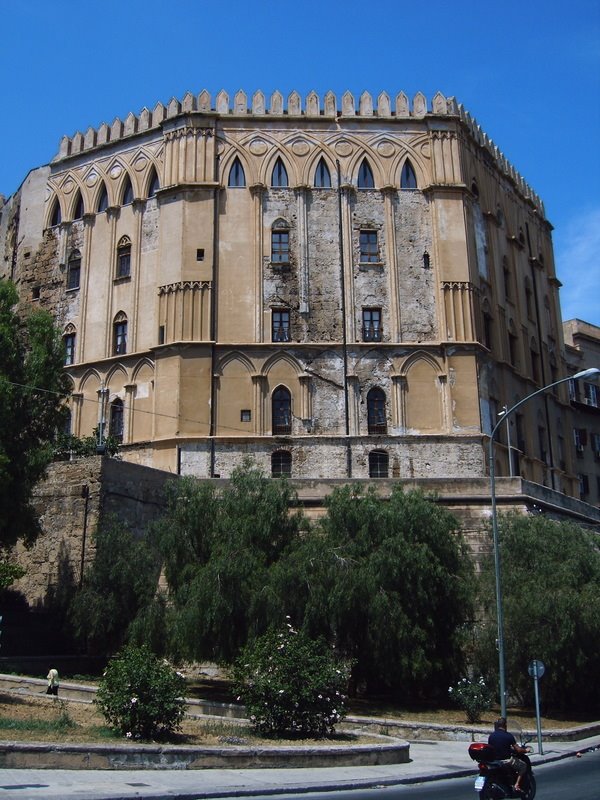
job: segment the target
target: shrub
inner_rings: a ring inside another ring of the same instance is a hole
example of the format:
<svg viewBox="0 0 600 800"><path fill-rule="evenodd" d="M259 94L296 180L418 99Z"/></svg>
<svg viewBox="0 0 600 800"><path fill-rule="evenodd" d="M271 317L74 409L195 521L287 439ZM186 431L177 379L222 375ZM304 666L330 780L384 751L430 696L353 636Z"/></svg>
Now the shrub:
<svg viewBox="0 0 600 800"><path fill-rule="evenodd" d="M288 734L310 736L321 736L334 732L334 726L346 715L344 691L347 685L349 674L348 666L338 662L324 643L314 641L305 634L294 630L289 621L282 632L271 630L243 650L234 668L234 685L244 703L254 727L263 733L274 735Z"/></svg>
<svg viewBox="0 0 600 800"><path fill-rule="evenodd" d="M180 722L184 714L185 702L183 698L185 683L183 676L157 657L145 646L140 647L128 646L110 661L98 688L96 702L108 723L129 738L151 739L159 735L167 734L180 727Z"/></svg>
<svg viewBox="0 0 600 800"><path fill-rule="evenodd" d="M455 687L449 687L448 691L452 701L465 710L467 721L473 723L480 722L482 712L491 708L492 700L492 693L485 683L483 677L479 677L478 681L472 681L467 678L462 678Z"/></svg>

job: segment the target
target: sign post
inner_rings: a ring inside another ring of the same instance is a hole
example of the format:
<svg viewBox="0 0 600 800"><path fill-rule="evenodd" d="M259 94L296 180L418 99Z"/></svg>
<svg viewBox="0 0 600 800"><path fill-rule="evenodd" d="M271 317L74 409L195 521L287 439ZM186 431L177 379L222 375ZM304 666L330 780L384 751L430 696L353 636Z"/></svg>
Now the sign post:
<svg viewBox="0 0 600 800"><path fill-rule="evenodd" d="M543 755L542 737L540 716L539 697L539 691L538 682L545 672L545 664L540 660L534 660L530 662L528 669L529 674L534 680L535 701L538 749L539 754Z"/></svg>

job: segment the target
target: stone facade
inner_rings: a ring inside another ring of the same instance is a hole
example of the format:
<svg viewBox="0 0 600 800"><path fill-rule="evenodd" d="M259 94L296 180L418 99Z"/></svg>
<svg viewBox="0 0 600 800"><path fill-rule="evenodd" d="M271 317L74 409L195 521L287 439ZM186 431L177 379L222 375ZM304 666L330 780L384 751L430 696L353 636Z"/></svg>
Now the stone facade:
<svg viewBox="0 0 600 800"><path fill-rule="evenodd" d="M52 164L30 172L16 196L5 201L0 222L2 273L16 281L23 305L50 308L64 332L73 391L70 402L72 432L88 436L99 423L122 439L122 458L142 465L205 477L228 477L244 453L254 456L268 471L301 479L390 477L402 479L483 478L487 473L486 442L500 408L567 374L549 224L542 203L467 112L452 98L361 95L289 97L219 93L214 100L204 91L64 139ZM509 467L507 441L501 438L496 449L498 476L516 474L566 494L579 495L573 456L560 442L560 432L573 427L567 387L524 407L512 445L519 462Z"/></svg>
<svg viewBox="0 0 600 800"><path fill-rule="evenodd" d="M569 384L570 399L575 412L572 431L566 431L576 455L576 470L579 489L579 498L600 508L600 387L597 382L579 380ZM583 370L600 367L600 327L577 319L564 322L564 336L566 344L566 352L570 373L574 374Z"/></svg>

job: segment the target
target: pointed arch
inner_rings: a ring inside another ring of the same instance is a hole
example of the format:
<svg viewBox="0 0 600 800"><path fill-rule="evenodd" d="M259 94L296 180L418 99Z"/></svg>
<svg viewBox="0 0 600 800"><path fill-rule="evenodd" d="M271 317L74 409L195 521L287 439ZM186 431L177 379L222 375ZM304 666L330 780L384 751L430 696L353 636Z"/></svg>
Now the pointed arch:
<svg viewBox="0 0 600 800"><path fill-rule="evenodd" d="M122 355L127 353L128 320L126 315L123 311L119 311L115 316L113 320L113 338L112 355Z"/></svg>
<svg viewBox="0 0 600 800"><path fill-rule="evenodd" d="M139 362L137 362L132 372L132 380L134 383L137 381L140 374L142 370L149 368L151 373L154 374L155 369L154 364L150 359L146 358L142 358Z"/></svg>
<svg viewBox="0 0 600 800"><path fill-rule="evenodd" d="M69 366L74 364L76 360L76 327L70 322L64 329L62 338L65 350L64 366Z"/></svg>
<svg viewBox="0 0 600 800"><path fill-rule="evenodd" d="M130 175L126 172L126 176L123 182L120 195L121 200L120 205L127 205L133 203L134 197L133 186Z"/></svg>
<svg viewBox="0 0 600 800"><path fill-rule="evenodd" d="M49 226L52 227L59 225L62 221L62 213L61 206L58 195L55 195L50 205Z"/></svg>
<svg viewBox="0 0 600 800"><path fill-rule="evenodd" d="M332 184L331 179L331 173L323 156L321 156L316 167L314 177L314 186L317 188L331 188Z"/></svg>
<svg viewBox="0 0 600 800"><path fill-rule="evenodd" d="M365 156L359 166L357 180L357 187L360 189L371 189L375 188L375 185L373 171L366 156Z"/></svg>
<svg viewBox="0 0 600 800"><path fill-rule="evenodd" d="M290 391L284 385L278 385L272 393L271 401L272 413L272 435L290 435L292 432L292 396Z"/></svg>
<svg viewBox="0 0 600 800"><path fill-rule="evenodd" d="M97 197L96 208L96 213L103 213L108 209L109 205L108 193L106 185L104 181L102 181L100 187Z"/></svg>
<svg viewBox="0 0 600 800"><path fill-rule="evenodd" d="M160 183L157 170L155 165L153 164L149 174L148 183L148 190L146 195L148 199L152 198L156 195L160 188Z"/></svg>
<svg viewBox="0 0 600 800"><path fill-rule="evenodd" d="M444 408L442 374L438 362L427 353L417 352L404 363L402 371L405 377L404 388L405 414L405 427L411 431L430 432L443 430Z"/></svg>
<svg viewBox="0 0 600 800"><path fill-rule="evenodd" d="M225 370L232 365L237 364L241 364L249 376L253 375L256 370L255 366L251 360L243 353L238 351L234 351L226 354L217 364L215 371L217 375L222 375Z"/></svg>
<svg viewBox="0 0 600 800"><path fill-rule="evenodd" d="M410 158L406 158L401 171L400 184L400 189L418 189L416 174Z"/></svg>
<svg viewBox="0 0 600 800"><path fill-rule="evenodd" d="M117 245L116 256L116 269L115 278L126 278L131 276L131 259L132 245L131 240L128 235L124 235L120 239Z"/></svg>
<svg viewBox="0 0 600 800"><path fill-rule="evenodd" d="M236 156L229 171L228 180L228 188L246 188L246 178L244 169L239 157Z"/></svg>
<svg viewBox="0 0 600 800"><path fill-rule="evenodd" d="M278 156L271 174L271 187L276 188L287 188L289 185L288 173L281 156Z"/></svg>
<svg viewBox="0 0 600 800"><path fill-rule="evenodd" d="M78 188L73 202L72 209L72 220L79 220L83 218L84 212L84 204L82 194L80 189Z"/></svg>

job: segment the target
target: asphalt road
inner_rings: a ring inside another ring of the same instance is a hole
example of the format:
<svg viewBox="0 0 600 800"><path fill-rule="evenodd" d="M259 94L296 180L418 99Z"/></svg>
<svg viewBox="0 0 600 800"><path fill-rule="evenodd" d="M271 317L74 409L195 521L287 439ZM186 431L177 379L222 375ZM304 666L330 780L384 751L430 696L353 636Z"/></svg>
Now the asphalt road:
<svg viewBox="0 0 600 800"><path fill-rule="evenodd" d="M600 749L587 754L581 759L571 758L537 767L534 771L537 783L536 800L600 800ZM469 800L478 800L473 787L476 774L474 770L473 777L429 782L416 785L402 785L361 790L285 795L254 796L254 800L335 800L426 800Z"/></svg>

